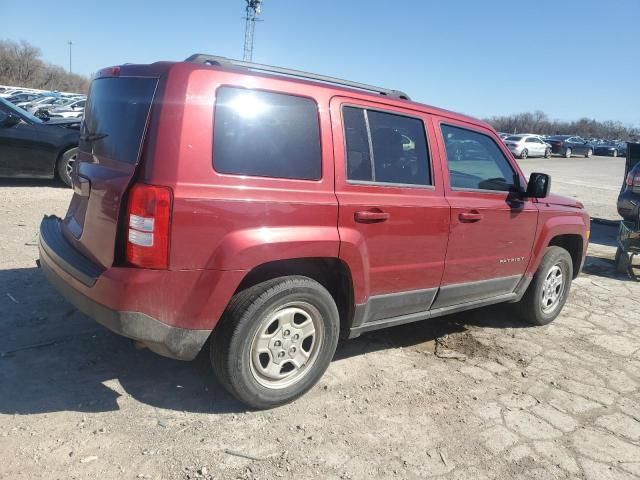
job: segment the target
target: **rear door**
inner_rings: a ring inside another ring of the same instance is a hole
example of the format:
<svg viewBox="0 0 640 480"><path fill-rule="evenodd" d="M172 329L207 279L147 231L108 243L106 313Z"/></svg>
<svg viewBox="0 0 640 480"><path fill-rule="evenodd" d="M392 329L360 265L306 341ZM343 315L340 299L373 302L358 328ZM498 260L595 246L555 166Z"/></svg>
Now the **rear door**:
<svg viewBox="0 0 640 480"><path fill-rule="evenodd" d="M439 286L444 266L449 218L449 207L444 197L442 181L438 168L433 168L431 151L432 145L427 140L427 133L431 128L427 116L380 104L343 98L334 98L331 103L331 110L336 170L336 193L339 205L338 227L341 241L340 256L353 269L356 305L370 304L362 321L375 321L428 310Z"/></svg>
<svg viewBox="0 0 640 480"><path fill-rule="evenodd" d="M74 246L103 267L111 266L114 258L118 221L122 200L139 162L144 136L158 79L150 77L119 76L98 78L92 82L81 131L77 169L74 179L74 194L64 221L63 233Z"/></svg>
<svg viewBox="0 0 640 480"><path fill-rule="evenodd" d="M513 292L525 272L536 231L538 210L533 202L516 198L513 191L524 185L516 165L511 163L507 152L503 150L498 139L490 130L440 118L438 122L440 154L448 163L444 169L446 197L451 206L450 233L441 290L434 304L434 309L493 297Z"/></svg>

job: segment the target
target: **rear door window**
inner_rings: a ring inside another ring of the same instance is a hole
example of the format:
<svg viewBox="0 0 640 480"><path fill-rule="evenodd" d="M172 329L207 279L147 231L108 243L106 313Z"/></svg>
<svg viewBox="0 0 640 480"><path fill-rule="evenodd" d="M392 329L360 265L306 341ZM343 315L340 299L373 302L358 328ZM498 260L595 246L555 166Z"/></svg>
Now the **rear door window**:
<svg viewBox="0 0 640 480"><path fill-rule="evenodd" d="M321 150L318 108L316 102L308 98L284 94L230 87L218 88L214 117L213 152L213 166L217 172L227 174L309 180L317 180L321 178Z"/></svg>
<svg viewBox="0 0 640 480"><path fill-rule="evenodd" d="M390 184L425 186L431 185L430 164L424 125L421 119L393 113L348 106L343 107L343 118L347 158L347 178L351 181L363 181Z"/></svg>

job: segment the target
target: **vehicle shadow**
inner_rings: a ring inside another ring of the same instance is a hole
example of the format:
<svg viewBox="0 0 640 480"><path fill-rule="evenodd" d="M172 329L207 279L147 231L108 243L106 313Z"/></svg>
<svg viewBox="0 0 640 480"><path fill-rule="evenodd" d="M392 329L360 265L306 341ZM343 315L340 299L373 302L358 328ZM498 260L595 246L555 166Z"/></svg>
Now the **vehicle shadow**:
<svg viewBox="0 0 640 480"><path fill-rule="evenodd" d="M52 188L69 189L69 187L56 177L52 179L43 179L21 178L0 178L0 188L5 187L45 187Z"/></svg>
<svg viewBox="0 0 640 480"><path fill-rule="evenodd" d="M201 413L226 413L247 411L246 407L226 392L213 376L208 358L208 351L204 351L191 363L164 358L149 351L136 349L132 341L114 334L74 309L48 283L38 268L0 270L0 307L4 313L0 318L0 384L3 388L0 397L0 413L21 415L62 411L99 412L119 410L119 404L129 397L150 406L171 410ZM493 327L525 327L504 307L492 307L368 333L356 339L340 343L335 359L342 359L374 351L400 347L411 347L433 352L433 341L437 338L463 331L470 325Z"/></svg>

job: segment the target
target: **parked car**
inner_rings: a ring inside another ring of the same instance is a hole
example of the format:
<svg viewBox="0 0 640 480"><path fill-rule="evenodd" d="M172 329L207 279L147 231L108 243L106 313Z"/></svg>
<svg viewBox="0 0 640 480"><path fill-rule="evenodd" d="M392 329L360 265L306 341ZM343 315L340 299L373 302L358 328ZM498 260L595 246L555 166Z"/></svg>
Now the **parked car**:
<svg viewBox="0 0 640 480"><path fill-rule="evenodd" d="M83 99L72 102L66 105L49 109L46 109L49 117L54 118L58 117L67 118L77 118L82 116L85 108L86 100Z"/></svg>
<svg viewBox="0 0 640 480"><path fill-rule="evenodd" d="M627 157L625 163L625 175L617 203L617 211L624 220L640 224L640 143L628 143L628 148Z"/></svg>
<svg viewBox="0 0 640 480"><path fill-rule="evenodd" d="M596 145L593 152L597 155L606 156L614 156L612 157L624 156L626 155L627 145L625 142L618 142L614 143L605 143Z"/></svg>
<svg viewBox="0 0 640 480"><path fill-rule="evenodd" d="M549 158L551 154L551 145L542 140L538 135L525 134L523 135L516 135L510 136L504 139L504 143L514 156L525 160L529 156L533 157L537 156L547 158Z"/></svg>
<svg viewBox="0 0 640 480"><path fill-rule="evenodd" d="M33 101L29 102L21 102L16 105L30 113L35 114L39 110L43 108L51 108L63 106L71 103L75 100L71 98L56 96L57 97L47 96L46 97L37 99Z"/></svg>
<svg viewBox="0 0 640 480"><path fill-rule="evenodd" d="M545 141L551 145L552 153L558 154L570 159L571 155L583 155L586 157L591 157L593 153L593 147L589 142L577 136L563 135L555 135L557 136L548 137Z"/></svg>
<svg viewBox="0 0 640 480"><path fill-rule="evenodd" d="M41 94L25 92L23 93L17 93L5 98L8 101L15 104L23 102L29 102L37 99L43 96Z"/></svg>
<svg viewBox="0 0 640 480"><path fill-rule="evenodd" d="M0 99L0 177L52 178L57 175L67 185L71 185L71 172L78 150L79 122L65 120L45 122L17 107L4 99Z"/></svg>
<svg viewBox="0 0 640 480"><path fill-rule="evenodd" d="M244 403L256 408L268 408L298 398L318 381L334 356L339 334L353 338L365 332L501 302L516 302L515 311L533 325L547 324L558 316L584 260L588 242L589 216L577 200L549 194L550 176L534 172L528 180L496 133L486 122L410 101L403 92L310 74L196 54L183 62L115 66L98 72L90 88L73 176L74 194L64 219L48 216L40 226L40 265L50 282L77 307L107 327L169 357L191 360L209 343L211 363L222 384Z"/></svg>

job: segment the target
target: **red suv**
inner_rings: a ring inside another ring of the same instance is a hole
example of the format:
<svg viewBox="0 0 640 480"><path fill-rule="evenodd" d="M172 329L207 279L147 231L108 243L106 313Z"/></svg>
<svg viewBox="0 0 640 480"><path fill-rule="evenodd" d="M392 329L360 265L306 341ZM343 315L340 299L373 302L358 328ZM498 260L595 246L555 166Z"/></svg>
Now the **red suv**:
<svg viewBox="0 0 640 480"><path fill-rule="evenodd" d="M495 131L482 121L410 101L404 93L329 77L196 54L183 62L120 66L102 70L92 83L73 174L74 194L65 218L46 217L40 226L40 264L47 277L75 306L113 331L143 343L155 353L190 361L209 343L212 366L223 385L244 402L259 409L281 404L300 396L317 382L331 361L340 335L351 338L365 332L501 302L513 302L524 319L541 326L560 314L573 279L581 269L588 243L589 217L578 201L549 194L550 177L533 173L528 182Z"/></svg>

